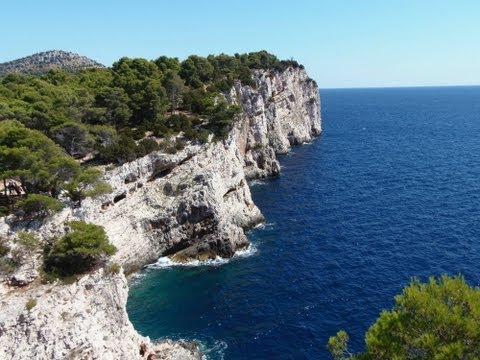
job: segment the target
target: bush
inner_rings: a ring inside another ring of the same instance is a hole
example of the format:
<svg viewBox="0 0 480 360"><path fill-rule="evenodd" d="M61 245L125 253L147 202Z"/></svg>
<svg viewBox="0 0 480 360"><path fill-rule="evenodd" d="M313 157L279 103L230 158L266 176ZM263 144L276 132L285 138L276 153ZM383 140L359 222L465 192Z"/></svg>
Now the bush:
<svg viewBox="0 0 480 360"><path fill-rule="evenodd" d="M112 192L112 188L110 184L104 181L99 181L90 189L86 191L85 192L85 196L88 197L95 197L100 195L107 194Z"/></svg>
<svg viewBox="0 0 480 360"><path fill-rule="evenodd" d="M192 140L195 140L202 144L207 143L210 134L207 130L203 129L198 129L200 130L192 130L191 132L187 133L186 134L187 137Z"/></svg>
<svg viewBox="0 0 480 360"><path fill-rule="evenodd" d="M18 237L17 242L20 245L26 250L29 251L33 251L39 248L40 242L36 235L32 233L29 233L25 231L18 231L17 234Z"/></svg>
<svg viewBox="0 0 480 360"><path fill-rule="evenodd" d="M81 171L71 182L66 184L64 188L67 192L67 196L73 201L80 205L82 200L88 197L94 197L103 194L111 192L112 190L111 186L106 182L101 180L102 173L98 170L93 168L88 168Z"/></svg>
<svg viewBox="0 0 480 360"><path fill-rule="evenodd" d="M55 243L51 249L46 249L46 254L44 262L44 269L46 273L59 277L66 277L83 273L90 270L100 263L106 256L113 255L116 251L115 246L109 242L108 238L102 226L86 223L82 221L73 221L66 224L70 227L70 231L65 234L59 241Z"/></svg>
<svg viewBox="0 0 480 360"><path fill-rule="evenodd" d="M170 134L171 133L170 129L166 126L165 121L166 120L160 119L155 122L151 124L150 129L153 133L154 136L161 137L165 137L165 136Z"/></svg>
<svg viewBox="0 0 480 360"><path fill-rule="evenodd" d="M31 298L27 301L26 306L27 311L29 311L34 308L37 304L37 301L35 299Z"/></svg>
<svg viewBox="0 0 480 360"><path fill-rule="evenodd" d="M348 334L341 330L336 337L330 338L328 347L335 359L480 359L480 288L469 287L461 276L453 277L443 276L439 279L431 278L428 283L422 283L415 278L409 286L405 287L402 294L395 297L395 307L390 311L383 311L375 324L371 326L366 335L366 352L352 356L347 349Z"/></svg>
<svg viewBox="0 0 480 360"><path fill-rule="evenodd" d="M8 254L10 250L10 248L8 244L8 240L5 238L1 236L0 237L0 257L2 257Z"/></svg>
<svg viewBox="0 0 480 360"><path fill-rule="evenodd" d="M0 217L6 216L10 214L10 211L8 207L6 206L0 206Z"/></svg>
<svg viewBox="0 0 480 360"><path fill-rule="evenodd" d="M140 141L137 146L136 153L137 151L137 156L141 157L159 149L159 145L158 144L154 139L150 138L147 138Z"/></svg>
<svg viewBox="0 0 480 360"><path fill-rule="evenodd" d="M177 153L176 144L176 140L175 142L170 139L172 138L166 138L168 139L164 139L159 145L159 149L169 154L173 154Z"/></svg>
<svg viewBox="0 0 480 360"><path fill-rule="evenodd" d="M179 115L172 115L166 119L166 125L175 132L186 131L190 129L191 129L192 125L191 119L188 117L182 114L177 114Z"/></svg>
<svg viewBox="0 0 480 360"><path fill-rule="evenodd" d="M62 210L63 206L59 201L51 197L43 195L37 194L30 194L27 198L23 200L18 203L18 208L21 212L21 216L25 219L29 218L42 219L58 211Z"/></svg>
<svg viewBox="0 0 480 360"><path fill-rule="evenodd" d="M181 139L177 139L175 142L175 149L179 151L184 149L186 145L186 142L185 141Z"/></svg>
<svg viewBox="0 0 480 360"><path fill-rule="evenodd" d="M0 273L9 273L14 271L17 267L18 266L13 259L5 257L0 257Z"/></svg>
<svg viewBox="0 0 480 360"><path fill-rule="evenodd" d="M117 263L112 263L107 269L107 273L114 274L119 274L121 270L121 265Z"/></svg>

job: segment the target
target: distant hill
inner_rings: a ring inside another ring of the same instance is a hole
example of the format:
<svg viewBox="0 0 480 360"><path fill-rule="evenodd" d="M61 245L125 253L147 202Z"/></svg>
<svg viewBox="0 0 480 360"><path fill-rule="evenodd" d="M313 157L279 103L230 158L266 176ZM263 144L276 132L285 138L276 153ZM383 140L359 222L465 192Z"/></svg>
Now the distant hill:
<svg viewBox="0 0 480 360"><path fill-rule="evenodd" d="M0 75L13 72L28 74L39 74L47 72L51 69L61 69L69 71L75 71L84 68L92 67L99 68L104 68L105 66L89 58L74 53L58 50L53 50L34 54L20 59L2 63L0 65Z"/></svg>

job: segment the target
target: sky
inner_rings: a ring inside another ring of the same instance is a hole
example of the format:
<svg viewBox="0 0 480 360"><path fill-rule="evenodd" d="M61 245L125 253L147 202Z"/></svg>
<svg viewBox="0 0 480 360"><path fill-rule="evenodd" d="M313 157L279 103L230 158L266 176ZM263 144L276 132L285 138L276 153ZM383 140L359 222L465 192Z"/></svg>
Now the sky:
<svg viewBox="0 0 480 360"><path fill-rule="evenodd" d="M480 85L480 1L474 0L241 0L179 0L173 1L155 0L71 0L26 0L16 1L0 0L2 19L0 23L0 63L51 49L72 51L109 65L123 56L153 59L165 55L184 59L191 54L203 55L224 53L231 54L265 49L283 59L293 58L303 64L321 88L462 85Z"/></svg>

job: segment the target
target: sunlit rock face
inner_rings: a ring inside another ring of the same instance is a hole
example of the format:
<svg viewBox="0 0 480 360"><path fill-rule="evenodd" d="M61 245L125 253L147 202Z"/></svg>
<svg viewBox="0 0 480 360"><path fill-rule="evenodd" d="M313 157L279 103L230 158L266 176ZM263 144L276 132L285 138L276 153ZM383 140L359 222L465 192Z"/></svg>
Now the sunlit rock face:
<svg viewBox="0 0 480 360"><path fill-rule="evenodd" d="M317 86L301 68L288 68L283 72L267 71L255 71L256 87L243 86L238 82L225 97L232 104L238 105L241 110L231 131L225 140L202 145L190 144L176 154L157 152L105 172L104 179L113 187L113 193L93 199L87 199L77 208L66 208L43 223L30 223L28 229L36 231L42 241L64 234L66 221L81 220L103 226L110 240L119 249L109 262L121 264L126 273L132 273L163 256L170 256L172 260L182 262L233 256L236 251L250 246L244 231L263 221L263 216L252 199L247 180L279 175L280 168L276 155L286 153L292 145L308 142L321 133L320 100ZM69 358L102 359L142 359L156 352L161 359L197 359L199 354L194 345L178 342L166 341L156 345L136 332L128 319L126 308L128 288L124 275L99 269L70 285L41 285L39 278L41 252L24 260L24 265L18 270L0 277L0 358L59 359ZM14 239L15 226L8 218L0 219L0 235ZM28 311L26 304L32 298L37 304Z"/></svg>

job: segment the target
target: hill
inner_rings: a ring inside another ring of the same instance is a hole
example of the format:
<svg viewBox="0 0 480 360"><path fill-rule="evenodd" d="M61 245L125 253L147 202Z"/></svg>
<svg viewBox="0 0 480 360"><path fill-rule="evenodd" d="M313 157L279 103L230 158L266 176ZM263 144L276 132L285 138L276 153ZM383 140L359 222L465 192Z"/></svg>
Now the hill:
<svg viewBox="0 0 480 360"><path fill-rule="evenodd" d="M51 69L61 69L69 71L75 71L80 69L89 67L104 68L104 65L86 57L70 52L58 50L53 50L51 51L41 52L22 58L0 64L0 75L2 75L13 72L27 74L39 74L47 72Z"/></svg>

